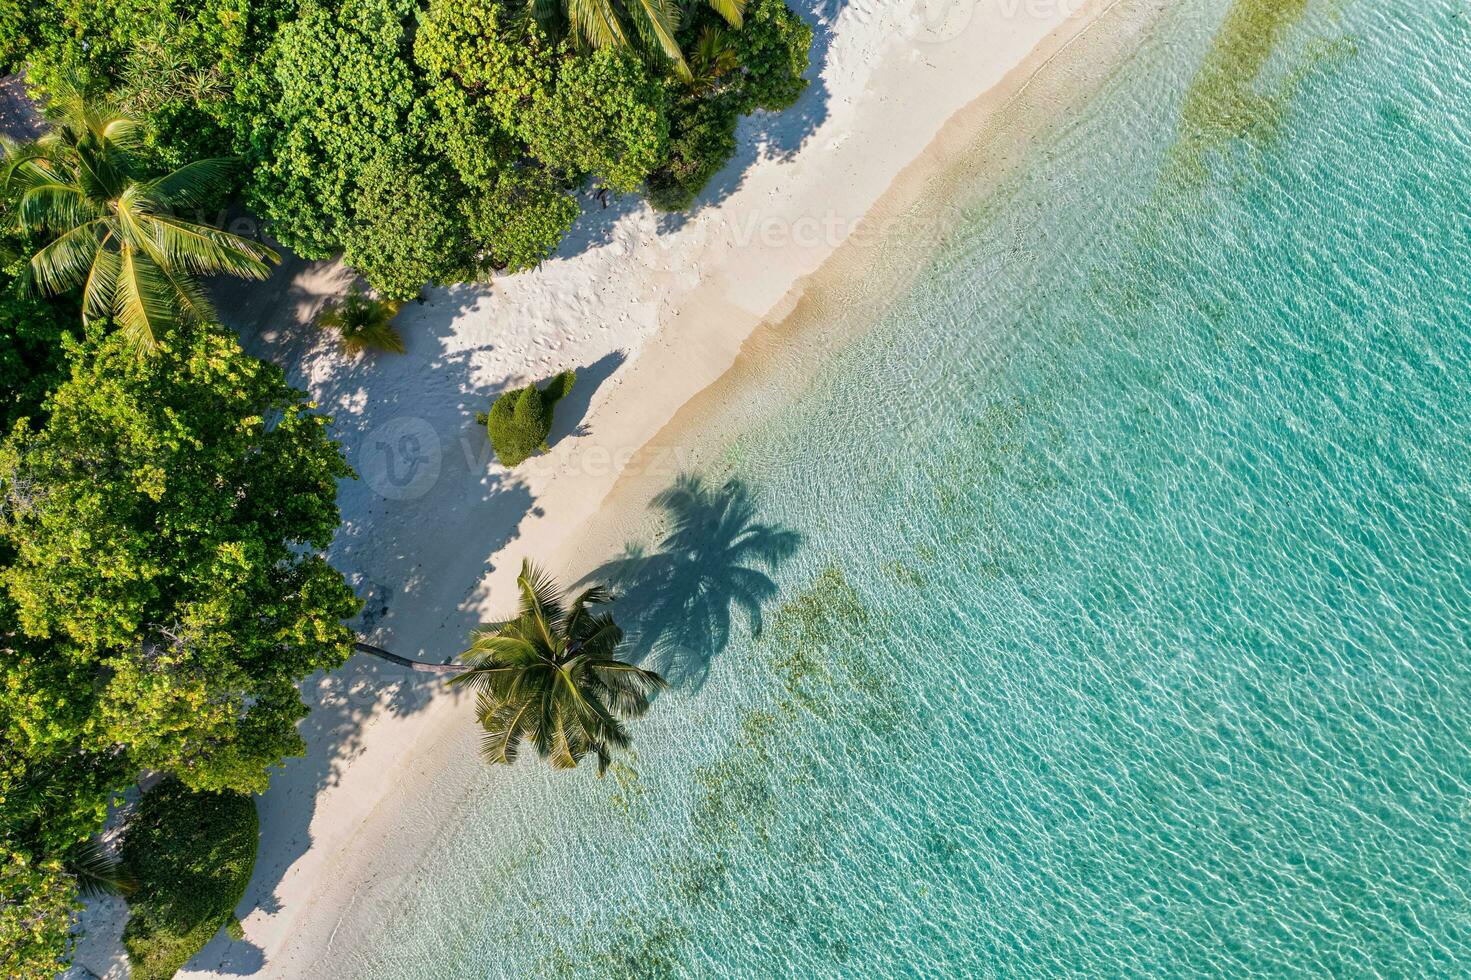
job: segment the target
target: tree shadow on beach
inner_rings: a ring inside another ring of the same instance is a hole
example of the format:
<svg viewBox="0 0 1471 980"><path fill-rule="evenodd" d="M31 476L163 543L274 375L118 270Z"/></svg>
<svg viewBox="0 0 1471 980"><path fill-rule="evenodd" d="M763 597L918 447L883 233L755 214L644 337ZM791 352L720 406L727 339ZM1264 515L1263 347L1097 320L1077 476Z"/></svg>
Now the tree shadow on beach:
<svg viewBox="0 0 1471 980"><path fill-rule="evenodd" d="M715 488L698 476L686 474L652 500L650 506L662 512L668 527L652 551L631 543L622 556L600 566L582 580L602 582L617 594L617 618L628 634L626 653L632 661L660 672L674 686L698 690L706 680L712 660L728 646L739 613L754 636L762 630L762 606L776 596L779 588L766 572L774 571L795 553L802 538L797 531L759 521L755 496L743 482L735 479Z"/></svg>
<svg viewBox="0 0 1471 980"><path fill-rule="evenodd" d="M352 627L372 642L411 659L444 662L455 656L480 618L474 607L475 590L497 554L520 535L522 522L540 511L526 481L496 464L484 430L473 417L516 379L499 380L493 357L504 341L466 343L456 324L488 299L488 291L477 287L427 288L421 302L407 304L396 322L409 353L348 357L310 323L323 305L342 293L355 277L339 261L311 262L283 253L285 260L265 286L220 282L213 292L225 320L237 329L246 351L280 364L292 384L310 392L358 477L340 482L338 499L344 519L327 554L366 604ZM314 845L313 822L324 794L338 788L351 795L376 768L394 764L396 747L367 737L372 728L400 724L406 741L418 733L414 718L442 699L456 699L438 675L416 672L357 653L337 670L313 674L298 685L310 711L299 727L306 751L272 773L269 791L257 798L261 836L254 873L237 911L249 935L268 950L294 908L282 906L292 876L322 873L308 853ZM190 968L240 976L280 970L259 946L220 934L190 961Z"/></svg>
<svg viewBox="0 0 1471 980"><path fill-rule="evenodd" d="M628 358L625 352L618 350L609 353L589 364L576 368L576 381L570 393L557 403L548 440L548 444L555 445L567 437L588 435L590 430L585 421L590 410L594 395Z"/></svg>

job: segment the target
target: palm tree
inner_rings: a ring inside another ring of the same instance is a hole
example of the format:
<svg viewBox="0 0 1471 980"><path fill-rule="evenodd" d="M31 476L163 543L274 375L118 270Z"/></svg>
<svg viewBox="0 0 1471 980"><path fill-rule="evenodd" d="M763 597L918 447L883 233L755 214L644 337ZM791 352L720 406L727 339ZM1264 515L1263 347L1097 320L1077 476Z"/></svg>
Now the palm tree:
<svg viewBox="0 0 1471 980"><path fill-rule="evenodd" d="M105 895L124 896L131 894L136 889L136 882L104 848L97 838L89 838L74 845L67 853L63 863L65 868L72 876L81 895L87 898L98 898Z"/></svg>
<svg viewBox="0 0 1471 980"><path fill-rule="evenodd" d="M317 318L317 327L337 331L341 350L348 355L358 355L369 348L404 354L405 348L401 335L390 323L403 306L402 302L390 300L376 300L355 287L341 301L328 305Z"/></svg>
<svg viewBox="0 0 1471 980"><path fill-rule="evenodd" d="M687 80L691 87L700 92L710 91L720 85L722 79L740 67L740 61L730 33L714 25L706 25L698 36L694 49L689 59L690 76Z"/></svg>
<svg viewBox="0 0 1471 980"><path fill-rule="evenodd" d="M262 280L270 273L266 263L280 261L272 250L246 239L177 217L175 209L202 206L215 197L235 167L234 159L203 159L155 179L143 179L135 154L139 126L104 100L87 100L74 86L58 93L46 109L53 128L28 147L6 143L4 177L7 188L18 192L17 212L22 231L56 236L31 257L28 273L33 287L52 295L82 286L83 322L111 318L140 350L150 350L173 325L216 321L217 316L194 277L218 272Z"/></svg>
<svg viewBox="0 0 1471 980"><path fill-rule="evenodd" d="M573 768L588 752L597 755L599 776L605 771L614 752L628 749L632 739L621 722L645 714L654 693L666 686L662 677L613 656L624 635L608 613L591 613L591 607L611 601L610 593L599 587L588 588L566 606L560 589L543 572L527 561L520 572L521 608L516 620L476 630L470 649L461 656L469 669L448 682L478 689L477 716L483 729L482 752L489 763L514 763L521 744L527 740L556 768Z"/></svg>
<svg viewBox="0 0 1471 980"><path fill-rule="evenodd" d="M682 14L679 0L554 0L578 41L592 48L649 46L658 48L673 64L678 75L687 82L693 78L675 36L679 28ZM702 0L732 26L738 28L742 25L746 0ZM532 6L545 25L553 6L553 0L532 0Z"/></svg>

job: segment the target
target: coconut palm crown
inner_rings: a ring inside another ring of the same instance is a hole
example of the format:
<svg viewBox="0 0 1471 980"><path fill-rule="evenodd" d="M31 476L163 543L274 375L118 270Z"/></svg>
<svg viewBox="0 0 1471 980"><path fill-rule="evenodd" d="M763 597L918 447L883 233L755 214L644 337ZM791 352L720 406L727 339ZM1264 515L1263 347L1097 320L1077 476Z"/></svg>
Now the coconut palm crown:
<svg viewBox="0 0 1471 980"><path fill-rule="evenodd" d="M354 288L344 298L325 307L316 320L319 329L337 331L339 346L344 353L355 356L369 350L379 350L397 353L405 353L404 341L391 322L405 304L395 300L381 300L370 297L360 289Z"/></svg>
<svg viewBox="0 0 1471 980"><path fill-rule="evenodd" d="M6 190L17 195L16 211L21 230L52 238L31 257L28 272L32 287L52 296L81 286L84 321L111 319L140 350L150 350L168 330L180 324L216 322L216 316L195 277L218 272L260 280L270 273L266 263L280 261L272 250L246 239L177 217L177 209L203 206L219 194L237 163L230 157L197 161L158 178L144 179L136 154L139 125L103 100L87 100L75 87L59 92L46 109L53 126L31 145L4 144Z"/></svg>
<svg viewBox="0 0 1471 980"><path fill-rule="evenodd" d="M680 77L689 82L693 77L675 36L680 26L682 13L680 0L532 0L531 7L545 25L558 7L575 37L589 47L641 47L657 48L671 61ZM741 27L746 0L701 0L733 27Z"/></svg>
<svg viewBox="0 0 1471 980"><path fill-rule="evenodd" d="M589 588L567 604L559 588L545 573L526 561L518 580L521 596L519 616L509 622L482 627L474 633L471 648L460 657L470 668L449 682L478 689L477 715L483 729L482 752L489 763L512 764L525 741L556 768L573 768L589 752L597 757L599 776L604 773L614 754L628 749L632 740L622 722L645 714L655 693L667 685L659 674L620 660L614 655L624 636L609 614L591 611L612 598L602 587Z"/></svg>

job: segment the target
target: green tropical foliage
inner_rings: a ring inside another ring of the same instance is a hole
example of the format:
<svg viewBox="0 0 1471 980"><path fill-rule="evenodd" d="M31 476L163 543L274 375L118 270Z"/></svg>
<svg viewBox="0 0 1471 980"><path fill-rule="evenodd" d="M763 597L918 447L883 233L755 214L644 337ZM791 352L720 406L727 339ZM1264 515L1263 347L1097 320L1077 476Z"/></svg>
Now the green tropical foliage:
<svg viewBox="0 0 1471 980"><path fill-rule="evenodd" d="M111 0L108 4L40 4L27 21L29 34L8 43L25 52L32 81L53 92L77 65L91 82L114 91L120 108L140 120L132 151L150 167L178 168L193 160L237 154L246 161L241 173L222 176L215 207L239 176L246 202L282 243L304 257L323 258L340 251L381 296L407 300L424 284L484 280L495 269L527 269L553 253L580 211L574 193L587 182L623 192L645 189L662 209L687 207L734 150L734 126L741 113L787 106L803 89L810 30L778 0L571 0L527 5L486 0L299 0Z"/></svg>
<svg viewBox="0 0 1471 980"><path fill-rule="evenodd" d="M123 864L137 885L129 900L130 914L123 935L133 980L168 980L224 926L231 924L253 870L257 848L258 818L254 800L238 792L195 793L176 780L167 779L146 793L127 828L122 847Z"/></svg>
<svg viewBox="0 0 1471 980"><path fill-rule="evenodd" d="M478 629L462 659L471 668L449 682L477 691L477 717L483 729L482 752L488 763L513 764L525 742L557 769L573 768L589 753L596 757L600 776L616 754L629 750L631 738L623 723L647 712L653 695L666 685L659 675L616 658L624 634L609 614L592 611L612 598L605 590L593 586L568 603L554 581L527 561L518 579L521 595L520 611L515 620Z"/></svg>
<svg viewBox="0 0 1471 980"><path fill-rule="evenodd" d="M136 882L117 860L109 855L98 838L90 837L73 846L64 859L63 865L67 873L73 877L80 895L87 898L95 898L106 895L120 896L131 894L136 888Z"/></svg>
<svg viewBox="0 0 1471 980"><path fill-rule="evenodd" d="M0 877L0 975L50 978L65 963L79 893L131 888L130 876L111 866L94 844L111 799L145 770L162 770L196 790L264 791L271 768L303 747L295 725L306 713L295 684L307 673L343 662L354 636L342 621L359 608L350 588L318 555L337 527L336 480L351 474L324 426L274 367L243 354L234 339L204 326L169 334L151 357L138 358L121 333L60 344L71 375L48 395L40 415L17 425L0 447ZM148 898L166 918L189 904L162 882L182 880L170 869ZM135 934L152 920L134 906ZM236 848L248 857L254 854L253 823L249 840Z"/></svg>
<svg viewBox="0 0 1471 980"><path fill-rule="evenodd" d="M612 189L627 192L636 190L646 177L667 155L668 128L665 87L638 59L625 51L606 49L561 62L553 89L533 100L532 110L519 126L531 151L542 163L575 180L589 174ZM587 105L599 104L598 114L588 114Z"/></svg>
<svg viewBox="0 0 1471 980"><path fill-rule="evenodd" d="M53 980L65 966L70 947L72 918L80 908L74 885L58 860L31 861L25 854L0 850L0 975L15 980Z"/></svg>
<svg viewBox="0 0 1471 980"><path fill-rule="evenodd" d="M736 147L735 132L739 117L756 110L779 111L792 105L806 88L805 70L812 37L811 28L779 0L748 0L743 28L733 32L708 15L693 18L689 29L693 38L690 84L671 100L668 112L670 129L668 158L645 179L649 202L663 211L679 211L689 208L712 177L725 165Z"/></svg>
<svg viewBox="0 0 1471 980"><path fill-rule="evenodd" d="M678 38L683 14L679 0L562 0L557 8L561 19L580 43L593 49L619 48L661 52L672 66L677 76L687 81L692 77ZM705 6L717 13L731 26L740 28L746 0L705 0ZM539 3L532 6L546 23L553 22L550 5Z"/></svg>
<svg viewBox="0 0 1471 980"><path fill-rule="evenodd" d="M303 747L294 725L306 712L295 685L302 676L345 660L353 637L343 622L359 605L343 578L319 556L337 527L336 480L351 474L320 417L310 413L276 368L244 355L232 338L200 327L161 344L155 357L138 360L118 335L77 356L71 379L53 393L48 421L37 431L16 430L0 447L0 545L11 558L0 579L22 640L0 664L0 714L14 727L14 739L35 753L73 759L81 785L94 770L88 755L125 759L130 768L172 771L193 788L263 792L269 768Z"/></svg>
<svg viewBox="0 0 1471 980"><path fill-rule="evenodd" d="M62 338L71 330L76 330L81 314L74 297L68 295L54 298L41 296L28 287L28 256L40 245L37 240L18 231L13 199L0 194L0 322L5 328L0 330L0 433L8 432L20 417L40 417L46 395L63 379L67 370Z"/></svg>
<svg viewBox="0 0 1471 980"><path fill-rule="evenodd" d="M339 347L348 355L358 355L370 349L404 354L405 348L402 338L391 322L404 305L399 301L374 299L355 287L342 300L329 304L316 319L318 328L337 332Z"/></svg>
<svg viewBox="0 0 1471 980"><path fill-rule="evenodd" d="M276 255L265 247L214 228L177 217L174 210L202 205L213 198L236 164L228 158L196 161L159 178L143 179L135 153L139 124L103 100L89 100L73 87L56 93L46 110L53 127L29 147L7 146L5 178L17 201L15 209L21 231L47 237L48 241L30 257L30 279L43 292L52 296L80 287L84 321L112 320L139 350L151 350L165 333L179 325L215 322L216 316L195 277L219 272L256 279L265 278Z"/></svg>
<svg viewBox="0 0 1471 980"><path fill-rule="evenodd" d="M499 461L506 467L515 467L537 453L548 451L547 439L550 433L555 405L570 392L575 382L575 371L566 371L554 377L544 390L534 385L503 392L492 405L490 412L477 414L477 421L487 427L488 435Z"/></svg>

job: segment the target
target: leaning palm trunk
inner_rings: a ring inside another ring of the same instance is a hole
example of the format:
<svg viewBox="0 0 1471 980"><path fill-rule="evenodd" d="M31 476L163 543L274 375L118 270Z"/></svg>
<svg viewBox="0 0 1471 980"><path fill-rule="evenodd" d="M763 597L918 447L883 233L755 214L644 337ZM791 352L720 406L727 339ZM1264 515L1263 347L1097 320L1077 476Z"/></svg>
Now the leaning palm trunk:
<svg viewBox="0 0 1471 980"><path fill-rule="evenodd" d="M30 282L41 292L53 295L80 287L86 321L111 319L140 350L150 350L166 331L179 324L216 322L214 311L195 277L216 272L263 280L278 257L268 248L235 235L177 217L176 209L203 206L226 182L235 166L233 159L196 161L158 179L143 180L135 172L136 162L130 150L136 140L137 124L103 105L91 105L74 90L61 93L47 108L54 127L29 147L6 143L6 185L20 192L17 213L22 230L54 236L29 262Z"/></svg>
<svg viewBox="0 0 1471 980"><path fill-rule="evenodd" d="M628 750L632 739L622 723L646 713L654 693L666 685L658 674L614 657L624 634L607 613L594 614L589 609L612 599L601 587L588 588L566 607L562 594L550 579L528 562L524 564L518 581L522 595L520 614L511 622L477 629L471 647L462 657L470 669L449 682L477 689L477 714L483 730L482 752L489 763L514 763L522 744L528 742L556 768L573 768L587 754L596 755L600 776L616 753Z"/></svg>

